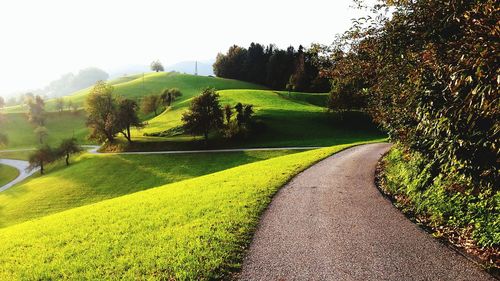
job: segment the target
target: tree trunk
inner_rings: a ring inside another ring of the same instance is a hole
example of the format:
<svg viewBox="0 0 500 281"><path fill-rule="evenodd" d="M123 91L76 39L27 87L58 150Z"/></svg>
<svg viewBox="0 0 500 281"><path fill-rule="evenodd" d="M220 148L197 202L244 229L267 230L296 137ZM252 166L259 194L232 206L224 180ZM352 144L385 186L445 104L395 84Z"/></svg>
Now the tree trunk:
<svg viewBox="0 0 500 281"><path fill-rule="evenodd" d="M40 172L42 176L44 173L44 168L43 161L40 161Z"/></svg>
<svg viewBox="0 0 500 281"><path fill-rule="evenodd" d="M66 155L66 160L65 158L66 162L66 165L69 166L69 158L70 156L68 152Z"/></svg>
<svg viewBox="0 0 500 281"><path fill-rule="evenodd" d="M129 143L132 143L131 139L130 126L129 124L127 127L127 139Z"/></svg>

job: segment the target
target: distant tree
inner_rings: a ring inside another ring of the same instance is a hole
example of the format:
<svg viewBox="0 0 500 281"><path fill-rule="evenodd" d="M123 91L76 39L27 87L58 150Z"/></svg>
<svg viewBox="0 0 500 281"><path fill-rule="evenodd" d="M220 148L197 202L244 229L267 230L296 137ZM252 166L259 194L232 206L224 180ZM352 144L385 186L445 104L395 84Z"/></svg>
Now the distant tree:
<svg viewBox="0 0 500 281"><path fill-rule="evenodd" d="M42 144L44 143L44 139L48 136L48 131L46 127L42 126L37 126L34 131L35 135L37 138L40 144Z"/></svg>
<svg viewBox="0 0 500 281"><path fill-rule="evenodd" d="M224 116L227 124L229 124L232 116L233 114L232 108L231 105L227 104L224 107Z"/></svg>
<svg viewBox="0 0 500 281"><path fill-rule="evenodd" d="M208 135L210 131L220 129L223 124L223 112L219 102L219 96L213 88L205 88L199 96L195 97L192 101L188 111L183 114L182 119L186 131L192 134L202 134L207 142L208 140Z"/></svg>
<svg viewBox="0 0 500 281"><path fill-rule="evenodd" d="M145 114L149 114L153 112L156 117L157 115L162 103L162 101L159 95L148 95L150 96L145 96L142 100L141 105L141 109Z"/></svg>
<svg viewBox="0 0 500 281"><path fill-rule="evenodd" d="M3 129L4 131L2 124L3 123L5 122L3 115L0 112L0 146L5 145L6 145L8 141L7 136L4 132Z"/></svg>
<svg viewBox="0 0 500 281"><path fill-rule="evenodd" d="M53 149L49 146L47 145L43 145L43 146L39 148L29 156L29 163L28 170L31 170L35 169L39 167L40 168L40 172L43 176L45 170L44 169L44 165L53 162L56 158L56 154Z"/></svg>
<svg viewBox="0 0 500 281"><path fill-rule="evenodd" d="M158 72L163 71L164 71L164 67L163 66L159 60L155 60L157 61L153 61L150 66L152 71Z"/></svg>
<svg viewBox="0 0 500 281"><path fill-rule="evenodd" d="M118 107L118 115L117 120L120 131L123 135L128 141L130 143L132 142L131 137L130 128L133 126L137 128L143 127L145 125L139 120L138 113L139 107L136 101L129 99L120 99Z"/></svg>
<svg viewBox="0 0 500 281"><path fill-rule="evenodd" d="M166 107L170 106L175 100L176 98L181 96L182 94L178 88L171 88L169 89L164 89L160 97L162 105Z"/></svg>
<svg viewBox="0 0 500 281"><path fill-rule="evenodd" d="M28 118L30 122L36 125L40 126L44 126L45 120L45 111L44 107L45 105L43 99L43 98L38 95L32 98L32 97L27 94L26 95L27 99L26 99L28 107Z"/></svg>
<svg viewBox="0 0 500 281"><path fill-rule="evenodd" d="M57 155L60 157L64 157L66 165L69 166L69 159L71 154L73 154L78 153L82 151L82 149L78 144L76 138L70 138L62 141L57 150Z"/></svg>
<svg viewBox="0 0 500 281"><path fill-rule="evenodd" d="M245 48L240 47L236 45L232 45L228 50L227 54L223 54L219 53L216 58L213 68L215 74L220 77L235 79L245 80L244 66L246 61L247 51Z"/></svg>
<svg viewBox="0 0 500 281"><path fill-rule="evenodd" d="M77 112L79 107L77 106L79 105L75 103L70 100L69 103L68 107L72 109L71 110L75 113Z"/></svg>
<svg viewBox="0 0 500 281"><path fill-rule="evenodd" d="M114 142L116 135L120 130L116 125L118 107L117 106L115 97L113 95L113 87L104 82L100 81L92 89L87 97L85 107L88 116L86 124L90 129L90 134L89 138L99 141L105 141Z"/></svg>
<svg viewBox="0 0 500 281"><path fill-rule="evenodd" d="M0 96L0 109L4 107L5 106L5 102L4 98Z"/></svg>
<svg viewBox="0 0 500 281"><path fill-rule="evenodd" d="M260 84L265 84L266 80L266 66L268 58L265 52L264 47L260 44L252 42L249 47L247 51L247 55L244 64L245 80L248 81Z"/></svg>
<svg viewBox="0 0 500 281"><path fill-rule="evenodd" d="M56 98L55 103L56 110L60 112L61 114L64 110L65 102L63 98L61 96L60 98Z"/></svg>

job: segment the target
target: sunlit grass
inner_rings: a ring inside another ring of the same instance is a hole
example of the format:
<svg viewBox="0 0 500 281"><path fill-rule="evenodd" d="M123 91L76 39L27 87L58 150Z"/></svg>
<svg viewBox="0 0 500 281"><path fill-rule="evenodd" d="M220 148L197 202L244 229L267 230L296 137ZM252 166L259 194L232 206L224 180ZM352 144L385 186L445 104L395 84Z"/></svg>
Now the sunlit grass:
<svg viewBox="0 0 500 281"><path fill-rule="evenodd" d="M49 166L48 173L44 176L35 175L33 178L0 193L0 228L10 225L57 212L143 190L153 187L192 178L252 162L296 152L297 151L264 151L256 152L207 153L199 154L165 155L86 155L78 156L68 168L62 162L55 165Z"/></svg>
<svg viewBox="0 0 500 281"><path fill-rule="evenodd" d="M1 187L6 184L15 179L19 174L18 170L10 166L6 165L0 164L0 187Z"/></svg>
<svg viewBox="0 0 500 281"><path fill-rule="evenodd" d="M277 190L296 174L312 164L348 146L344 145L288 155L245 165L192 179L163 186L78 208L6 228L0 230L0 279L150 279L185 279L198 280L227 278L230 273L240 267L243 255L261 214ZM110 175L113 179L118 175Z"/></svg>

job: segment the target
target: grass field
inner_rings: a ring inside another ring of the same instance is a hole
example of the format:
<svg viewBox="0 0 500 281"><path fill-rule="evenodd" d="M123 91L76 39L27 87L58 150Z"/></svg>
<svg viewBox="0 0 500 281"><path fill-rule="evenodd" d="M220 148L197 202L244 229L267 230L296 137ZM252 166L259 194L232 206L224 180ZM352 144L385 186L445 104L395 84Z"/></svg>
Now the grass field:
<svg viewBox="0 0 500 281"><path fill-rule="evenodd" d="M10 166L0 164L0 187L8 183L16 178L19 174L18 170Z"/></svg>
<svg viewBox="0 0 500 281"><path fill-rule="evenodd" d="M12 159L21 160L28 160L30 155L33 151L31 150L23 150L21 151L0 151L0 158Z"/></svg>
<svg viewBox="0 0 500 281"><path fill-rule="evenodd" d="M69 168L60 163L50 166L46 176L36 176L10 189L0 193L0 228L10 225L57 212L143 190L153 187L216 172L248 163L292 153L297 151L264 151L260 152L241 152L168 155L94 155L84 154L76 158Z"/></svg>
<svg viewBox="0 0 500 281"><path fill-rule="evenodd" d="M369 140L383 137L383 135L370 120L367 116L359 112L351 112L342 117L333 113L328 114L325 107L320 106L326 102L327 94L291 93L263 90L225 90L219 91L221 103L234 105L238 102L254 105L255 118L262 121L266 127L263 131L244 140L226 140L219 138L212 139L209 145L210 148L230 147L303 146L328 146L338 144ZM198 141L193 141L193 137L184 135L172 137L151 137L142 135L154 133L182 125L181 117L189 105L190 99L175 104L168 110L148 121L149 125L143 129L134 131L134 138L140 141L127 149L133 150L158 149L194 149L205 147L205 143L198 137Z"/></svg>
<svg viewBox="0 0 500 281"><path fill-rule="evenodd" d="M312 164L348 146L343 145L288 155L244 165L207 175L147 190L85 206L9 227L0 230L0 279L145 279L149 278L169 280L201 280L226 278L240 266L244 252L262 213L277 190L296 174ZM140 172L156 176L158 172L145 169ZM203 165L209 165L210 161L202 161ZM112 177L117 180L121 175L117 174ZM13 198L21 194L11 194ZM178 159L173 165L178 166ZM94 189L98 186L88 185Z"/></svg>
<svg viewBox="0 0 500 281"><path fill-rule="evenodd" d="M53 112L47 113L46 123L45 126L48 131L48 138L45 140L52 145L58 145L61 139L75 137L82 143L91 143L86 138L88 131L85 125L85 118L83 110L75 113L67 112L59 113ZM39 142L34 132L35 126L29 122L25 113L10 113L4 115L5 123L1 125L3 130L8 136L8 145L5 147L0 149L10 149L32 147L37 146Z"/></svg>

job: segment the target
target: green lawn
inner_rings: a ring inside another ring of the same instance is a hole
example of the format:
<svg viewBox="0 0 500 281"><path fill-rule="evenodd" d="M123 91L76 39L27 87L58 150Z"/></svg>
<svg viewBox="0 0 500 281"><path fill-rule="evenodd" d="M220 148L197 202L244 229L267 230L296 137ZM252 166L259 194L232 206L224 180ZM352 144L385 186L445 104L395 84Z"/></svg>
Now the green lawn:
<svg viewBox="0 0 500 281"><path fill-rule="evenodd" d="M213 148L230 147L261 147L284 146L324 146L376 139L384 136L364 113L358 112L350 112L342 116L332 113L327 113L325 107L320 106L326 102L327 94L291 93L263 90L243 90L225 90L219 91L221 104L229 104L233 105L240 102L254 105L255 118L263 122L266 127L263 131L244 140L230 141L219 138L213 136L209 147ZM172 137L159 137L143 136L145 132L149 134L162 131L182 125L181 117L189 105L190 100L185 100L174 104L169 110L148 121L148 126L141 130L136 130L132 133L138 142L128 148L129 150L182 149L196 149L206 146L200 138L185 135Z"/></svg>
<svg viewBox="0 0 500 281"><path fill-rule="evenodd" d="M22 160L26 160L26 162L29 158L30 154L34 153L33 152L32 150L23 150L21 151L6 151L0 152L0 158L11 159Z"/></svg>
<svg viewBox="0 0 500 281"><path fill-rule="evenodd" d="M9 227L0 230L0 279L135 279L194 280L223 279L239 268L244 254L262 212L266 208L275 192L296 174L312 164L348 146L343 145L288 155L244 165L207 175L147 190L85 206ZM151 168L138 171L156 177L158 172ZM110 174L108 178L118 179L121 174ZM61 179L69 183L76 179L70 178ZM89 185L89 188L98 188L98 185ZM206 161L202 161L205 166L210 164ZM12 194L13 198L21 194ZM86 182L91 178L88 174ZM50 175L45 178L50 180Z"/></svg>
<svg viewBox="0 0 500 281"><path fill-rule="evenodd" d="M88 131L85 125L85 118L83 110L75 113L66 112L60 113L53 112L47 113L46 123L45 126L48 131L47 143L54 145L58 145L61 139L75 137L82 143L91 143L86 138ZM36 127L28 121L28 119L25 113L10 113L4 115L5 122L2 126L2 130L8 135L8 146L0 148L1 149L30 148L37 146L39 142L36 137L34 131Z"/></svg>
<svg viewBox="0 0 500 281"><path fill-rule="evenodd" d="M0 165L0 187L1 187L6 184L15 179L19 175L19 171L13 167L1 164Z"/></svg>
<svg viewBox="0 0 500 281"><path fill-rule="evenodd" d="M0 228L10 225L57 212L143 190L165 184L176 182L257 161L296 152L297 151L255 151L253 152L210 153L196 154L160 155L94 155L84 154L75 158L76 162L68 167L64 166L62 162L48 168L48 174L41 176L37 175L10 189L0 193Z"/></svg>

